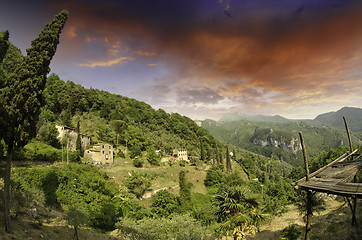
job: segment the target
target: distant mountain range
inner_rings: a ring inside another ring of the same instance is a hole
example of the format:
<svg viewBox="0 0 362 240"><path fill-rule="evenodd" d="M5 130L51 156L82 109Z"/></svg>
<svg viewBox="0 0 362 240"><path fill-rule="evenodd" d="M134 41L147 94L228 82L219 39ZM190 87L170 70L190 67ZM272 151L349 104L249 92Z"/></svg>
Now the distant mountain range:
<svg viewBox="0 0 362 240"><path fill-rule="evenodd" d="M230 122L242 120L257 122L287 122L294 121L283 117L279 115L270 116L262 115L250 115L235 113L231 113L223 116L219 121L222 122Z"/></svg>
<svg viewBox="0 0 362 240"><path fill-rule="evenodd" d="M224 115L219 121L224 123L238 121L242 120L254 122L272 122L276 123L299 122L307 122L312 125L317 126L323 127L324 126L345 129L343 118L345 115L350 131L355 133L362 134L362 108L344 107L336 112L330 112L318 115L315 119L300 119L298 120L285 118L279 115L270 116L262 115L249 115L236 113L232 113Z"/></svg>
<svg viewBox="0 0 362 240"><path fill-rule="evenodd" d="M301 165L302 163L298 132L302 132L304 137L306 146L310 157L318 156L322 151L331 148L336 148L342 145L348 145L348 141L344 123L343 116L346 117L349 129L352 133L352 143L357 145L362 143L362 109L349 107L345 107L335 112L331 112L319 115L315 119L311 120L302 119L300 120L293 120L282 117L278 115L272 116L262 116L264 115L250 116L236 113L226 115L218 121L208 120L198 122L202 127L206 129L218 140L222 142L232 144L240 148L269 157L283 160L295 166Z"/></svg>

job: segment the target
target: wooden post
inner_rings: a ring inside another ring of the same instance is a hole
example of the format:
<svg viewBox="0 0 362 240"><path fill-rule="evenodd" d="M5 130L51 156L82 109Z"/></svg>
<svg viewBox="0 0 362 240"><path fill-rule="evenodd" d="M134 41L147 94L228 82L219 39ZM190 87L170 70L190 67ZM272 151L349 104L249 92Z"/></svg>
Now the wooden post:
<svg viewBox="0 0 362 240"><path fill-rule="evenodd" d="M357 204L357 200L356 196L353 196L352 198L353 204L353 208L351 204L352 218L352 225L356 225L354 226L358 227L357 221L355 216ZM348 126L345 116L343 116L343 118L347 134L350 148L350 153L354 152L353 151L353 148L351 140L350 132ZM356 183L357 181L356 176L355 174L353 182ZM353 160L353 155L351 155L351 160Z"/></svg>
<svg viewBox="0 0 362 240"><path fill-rule="evenodd" d="M305 236L305 240L309 240L310 238L311 229L312 211L311 205L312 199L312 192L309 190L307 190L307 210L306 223ZM306 182L310 180L308 162L306 152L306 150L303 137L301 132L299 132L300 139L303 153L303 157L305 165L306 178Z"/></svg>
<svg viewBox="0 0 362 240"><path fill-rule="evenodd" d="M354 152L353 151L353 148L351 140L350 133L347 122L345 116L343 116L343 118L347 134L350 148L350 153ZM351 161L353 158L353 156L351 156Z"/></svg>

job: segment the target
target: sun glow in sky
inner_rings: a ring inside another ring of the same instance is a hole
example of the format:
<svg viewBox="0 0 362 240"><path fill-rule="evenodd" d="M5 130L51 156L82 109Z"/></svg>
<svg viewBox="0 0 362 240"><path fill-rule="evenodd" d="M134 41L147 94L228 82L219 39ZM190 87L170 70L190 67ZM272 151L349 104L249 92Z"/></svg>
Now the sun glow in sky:
<svg viewBox="0 0 362 240"><path fill-rule="evenodd" d="M235 112L247 114L281 115L290 118L313 118L319 114L340 109L345 106L362 108L362 1L356 0L184 0L54 0L50 1L40 0L30 1L4 0L0 16L0 30L9 30L11 41L25 53L31 42L54 16L63 9L67 9L70 15L62 34L57 52L51 64L52 72L58 74L62 80L70 80L88 88L92 87L144 101L155 108L161 108L169 112L176 112L194 119L218 119L226 113Z"/></svg>

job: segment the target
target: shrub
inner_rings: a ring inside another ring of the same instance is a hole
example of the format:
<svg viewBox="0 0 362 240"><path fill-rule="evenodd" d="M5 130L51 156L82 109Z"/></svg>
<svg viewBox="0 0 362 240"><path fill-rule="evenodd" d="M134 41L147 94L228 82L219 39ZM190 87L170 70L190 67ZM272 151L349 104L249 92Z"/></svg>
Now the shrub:
<svg viewBox="0 0 362 240"><path fill-rule="evenodd" d="M176 196L175 196L166 190L161 190L156 193L156 194L152 196L152 201L151 212L161 217L167 217L171 214L175 212L179 206Z"/></svg>
<svg viewBox="0 0 362 240"><path fill-rule="evenodd" d="M130 192L136 195L136 197L140 199L148 189L151 185L151 180L147 177L141 174L136 172L132 172L132 175L127 178L125 182L126 187L130 190Z"/></svg>
<svg viewBox="0 0 362 240"><path fill-rule="evenodd" d="M133 161L133 165L138 168L142 168L143 167L143 163L144 163L143 159L136 157Z"/></svg>
<svg viewBox="0 0 362 240"><path fill-rule="evenodd" d="M293 224L285 228L282 232L282 239L285 240L298 240L301 233L301 229L300 231L296 226L296 224Z"/></svg>
<svg viewBox="0 0 362 240"><path fill-rule="evenodd" d="M219 168L215 167L213 167L207 171L206 177L204 181L204 185L207 187L209 187L217 185L225 182L225 174Z"/></svg>
<svg viewBox="0 0 362 240"><path fill-rule="evenodd" d="M127 236L127 239L142 239L149 240L158 239L162 240L171 239L185 240L192 239L206 239L206 229L201 226L202 225L189 215L185 214L186 215L175 215L172 219L162 218L158 218L154 219L150 218L143 219L136 222L129 219L124 219L116 224L117 229L118 228L120 236ZM213 236L209 236L210 238Z"/></svg>

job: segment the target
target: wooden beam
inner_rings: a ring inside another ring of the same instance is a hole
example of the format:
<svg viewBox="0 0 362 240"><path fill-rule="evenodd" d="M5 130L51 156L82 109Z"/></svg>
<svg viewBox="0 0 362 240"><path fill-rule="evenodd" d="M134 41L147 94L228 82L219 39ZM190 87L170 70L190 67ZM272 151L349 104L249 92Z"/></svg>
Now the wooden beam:
<svg viewBox="0 0 362 240"><path fill-rule="evenodd" d="M350 133L347 122L345 116L343 116L343 118L347 134L350 148L350 152L354 151L353 150L353 148L351 140ZM353 156L351 156L351 159L353 159Z"/></svg>
<svg viewBox="0 0 362 240"><path fill-rule="evenodd" d="M312 194L311 190L308 189L307 192L307 206L306 223L305 236L305 240L309 240L310 239L311 231L312 211ZM308 183L310 179L309 172L308 162L306 152L306 150L302 133L300 131L299 133L300 139L303 153L303 157L305 165L306 182Z"/></svg>
<svg viewBox="0 0 362 240"><path fill-rule="evenodd" d="M349 152L345 153L338 158L332 162L316 171L311 174L310 173L310 178L313 177L319 173L323 171L327 168L338 162L342 162L343 161L349 157L354 154L359 150L357 149L355 149L351 154L347 155L348 153ZM294 186L301 182L305 181L306 179L306 177L303 178L293 183Z"/></svg>

